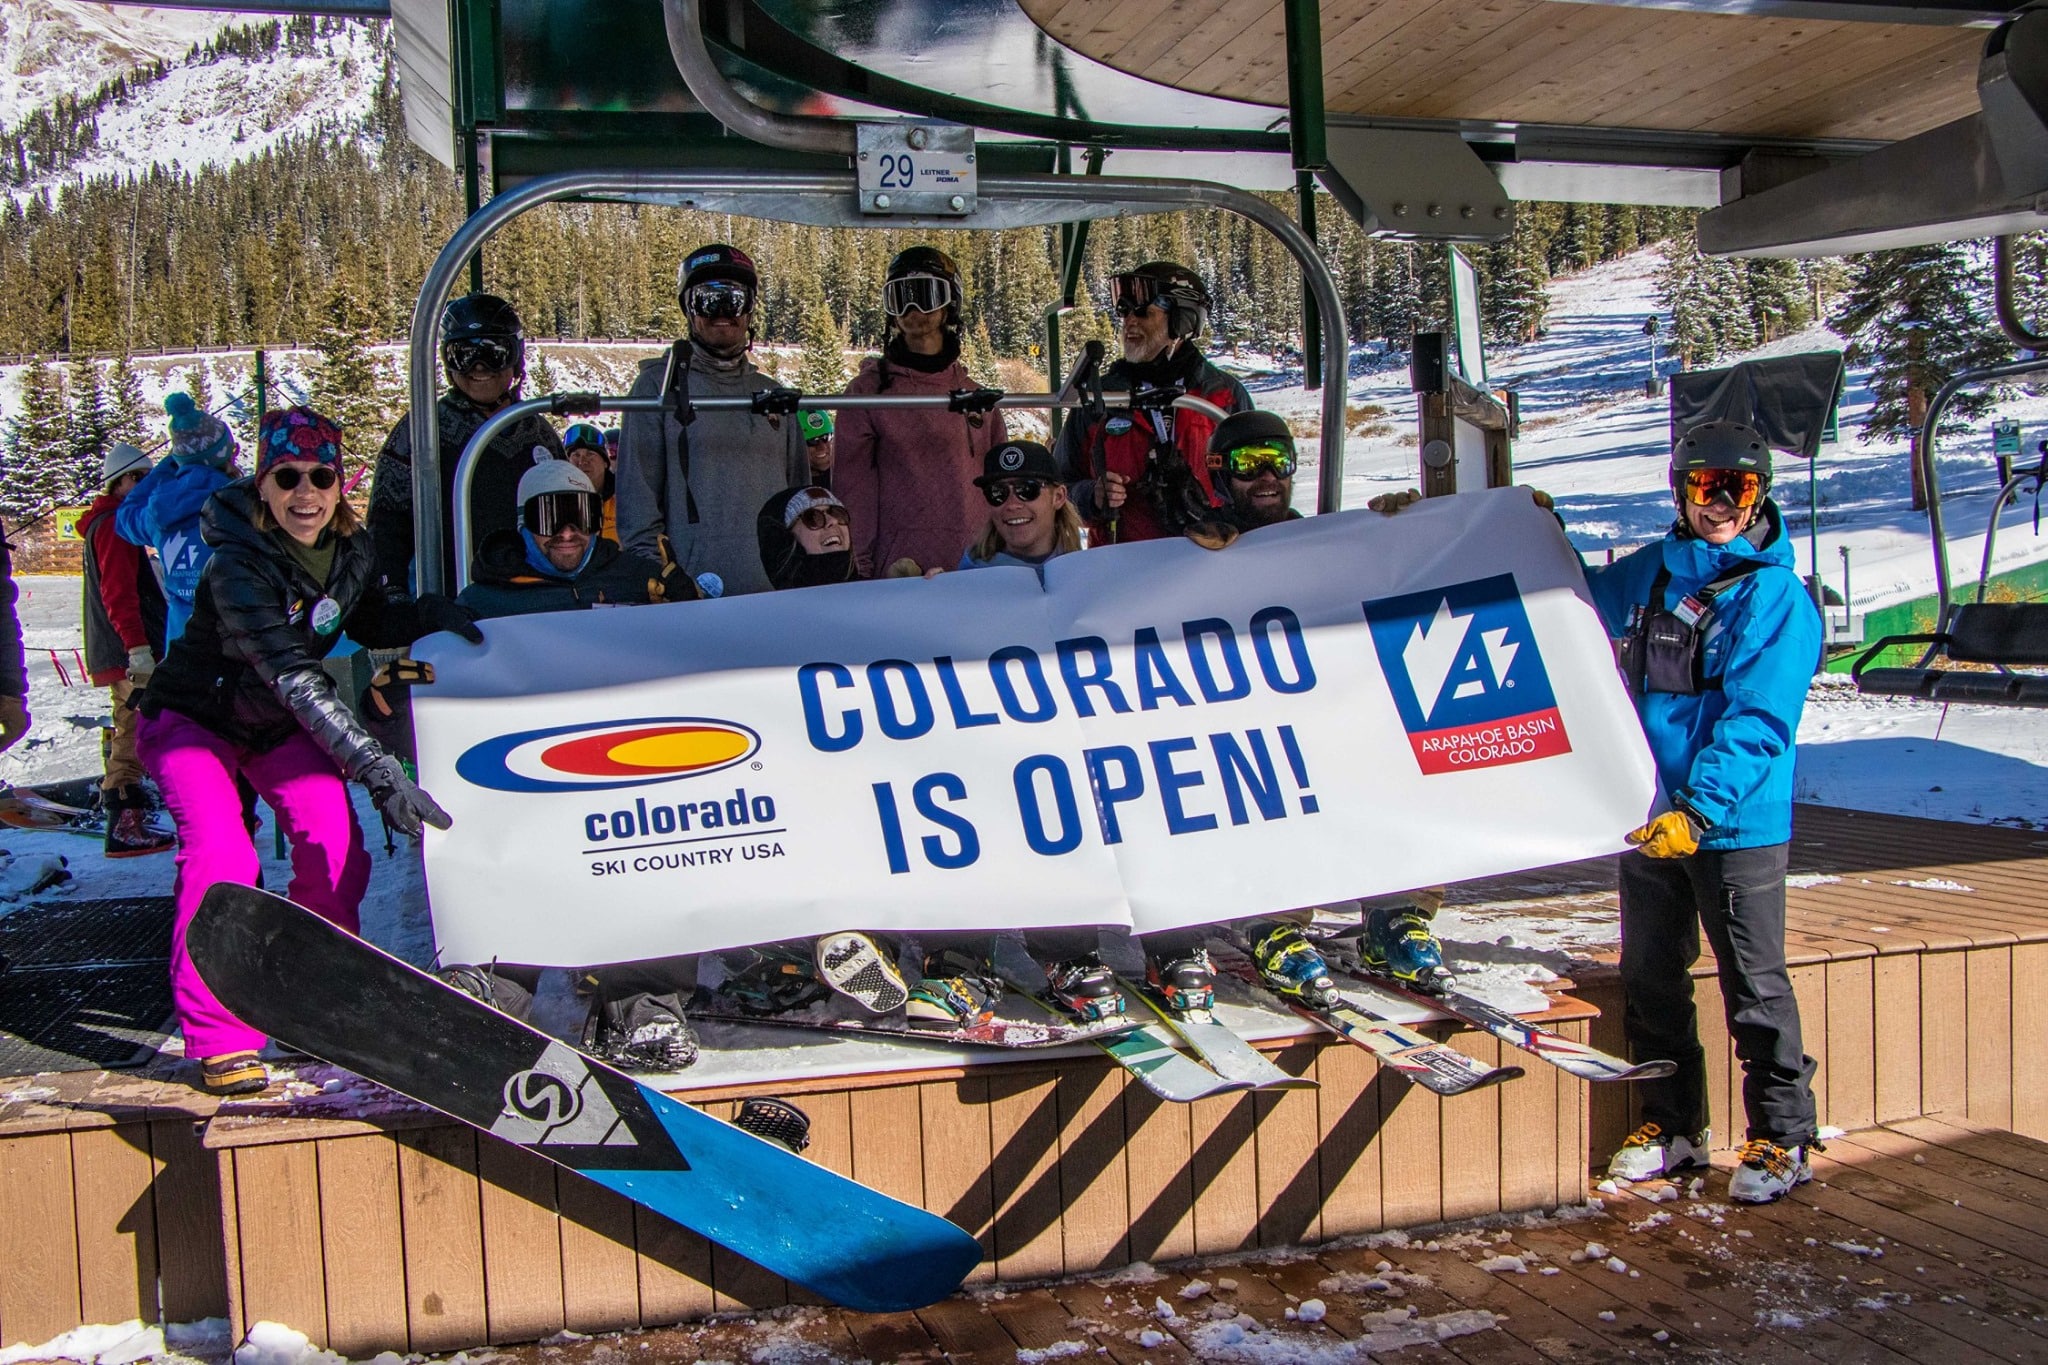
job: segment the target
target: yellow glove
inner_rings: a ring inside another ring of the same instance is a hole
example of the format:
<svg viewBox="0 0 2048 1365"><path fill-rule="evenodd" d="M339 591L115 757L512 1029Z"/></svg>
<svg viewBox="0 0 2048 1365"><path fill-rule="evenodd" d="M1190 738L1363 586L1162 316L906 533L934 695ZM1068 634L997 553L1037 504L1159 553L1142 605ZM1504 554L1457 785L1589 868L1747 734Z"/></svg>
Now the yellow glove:
<svg viewBox="0 0 2048 1365"><path fill-rule="evenodd" d="M1554 500L1546 491L1532 487L1524 486L1531 495L1533 500L1538 507L1546 511L1555 511Z"/></svg>
<svg viewBox="0 0 2048 1365"><path fill-rule="evenodd" d="M1368 509L1381 514L1391 516L1405 508L1423 500L1423 496L1419 490L1411 488L1403 491L1379 494L1369 499L1366 505Z"/></svg>
<svg viewBox="0 0 2048 1365"><path fill-rule="evenodd" d="M1661 814L1626 836L1627 841L1651 858L1680 858L1690 856L1697 851L1699 830L1690 817L1684 811L1672 810Z"/></svg>

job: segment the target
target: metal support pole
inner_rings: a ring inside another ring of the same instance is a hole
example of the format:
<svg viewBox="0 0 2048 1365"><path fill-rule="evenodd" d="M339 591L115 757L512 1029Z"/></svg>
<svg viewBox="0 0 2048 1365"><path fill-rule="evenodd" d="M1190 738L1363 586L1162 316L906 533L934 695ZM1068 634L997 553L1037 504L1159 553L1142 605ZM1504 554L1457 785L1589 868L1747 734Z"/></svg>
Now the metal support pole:
<svg viewBox="0 0 2048 1365"><path fill-rule="evenodd" d="M2012 237L2003 235L1994 239L1994 307L2001 329L2018 347L2035 352L2048 352L2048 336L2034 331L2019 314L2013 294Z"/></svg>
<svg viewBox="0 0 2048 1365"><path fill-rule="evenodd" d="M1815 606L1820 609L1825 617L1824 591L1818 565L1818 543L1817 456L1808 461L1809 521L1809 560L1810 568L1809 585Z"/></svg>
<svg viewBox="0 0 2048 1365"><path fill-rule="evenodd" d="M1285 0L1285 29L1288 65L1290 147L1296 172L1322 170L1327 164L1319 0Z"/></svg>
<svg viewBox="0 0 2048 1365"><path fill-rule="evenodd" d="M1305 277L1302 290L1301 315L1304 341L1303 358L1304 387L1312 391L1320 386L1321 352L1320 319L1312 289ZM1296 184L1298 216L1303 231L1312 241L1316 238L1315 181L1312 171L1297 171Z"/></svg>
<svg viewBox="0 0 2048 1365"><path fill-rule="evenodd" d="M473 217L481 207L479 135L472 127L462 133L463 175L466 214ZM481 293L484 289L484 260L480 249L469 258L469 285L471 293Z"/></svg>
<svg viewBox="0 0 2048 1365"><path fill-rule="evenodd" d="M1061 224L1062 257L1060 293L1055 302L1047 307L1044 314L1047 338L1047 371L1049 387L1057 387L1065 373L1061 342L1061 314L1076 305L1081 272L1091 225L1088 220ZM1084 155L1085 175L1099 177L1104 159L1104 149L1091 146ZM1050 433L1053 440L1059 439L1064 413L1056 408L1050 415ZM1061 156L1065 163L1069 154L1063 146ZM1064 163L1060 169L1065 172L1069 167Z"/></svg>
<svg viewBox="0 0 2048 1365"><path fill-rule="evenodd" d="M1941 610L1945 612L1950 600L1951 578L1935 453L1936 432L1947 407L1964 389L2026 374L2048 372L2048 354L2028 360L2014 361L1957 374L1938 391L1928 407L1917 444L1917 455L1927 496L1927 507L1937 578L1937 595Z"/></svg>
<svg viewBox="0 0 2048 1365"><path fill-rule="evenodd" d="M421 592L445 590L440 568L447 534L439 470L441 457L435 412L436 324L466 261L510 221L539 204L588 196L609 195L760 197L763 208L785 207L792 199L844 204L856 196L852 173L699 169L577 171L536 177L491 198L454 233L424 278L411 321L409 362L416 571ZM992 202L1073 207L1072 217L1209 208L1233 212L1272 233L1289 250L1308 279L1320 310L1324 345L1322 427L1332 457L1321 460L1317 509L1327 512L1341 507L1346 340L1340 295L1315 245L1283 210L1256 196L1209 182L1096 176L1084 185L1073 176L1019 175L981 178L982 198Z"/></svg>

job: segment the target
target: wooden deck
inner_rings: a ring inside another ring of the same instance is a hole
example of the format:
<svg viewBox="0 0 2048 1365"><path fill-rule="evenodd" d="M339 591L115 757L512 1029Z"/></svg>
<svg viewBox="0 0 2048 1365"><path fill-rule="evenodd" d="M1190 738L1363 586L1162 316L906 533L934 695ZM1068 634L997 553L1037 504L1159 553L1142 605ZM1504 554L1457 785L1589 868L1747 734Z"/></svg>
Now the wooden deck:
<svg viewBox="0 0 2048 1365"><path fill-rule="evenodd" d="M216 1117L211 1100L152 1077L86 1073L0 1081L0 1346L43 1341L79 1323L228 1316L239 1330L268 1317L353 1356L537 1340L563 1330L597 1332L807 1301L753 1268L515 1150L424 1114L387 1113L374 1122ZM1528 1079L1448 1102L1411 1089L1344 1043L1304 1040L1267 1045L1282 1067L1319 1078L1321 1089L1165 1107L1094 1059L868 1076L750 1089L802 1094L817 1123L817 1160L952 1217L984 1239L983 1286L1107 1272L1124 1263L1315 1246L1380 1229L1573 1203L1631 1123L1626 1092L1584 1086L1532 1061ZM1965 1185L1997 1175L1991 1155L2037 1150L1984 1128L2048 1139L2048 834L1800 807L1789 941L1824 1122L1863 1131L1832 1154L1846 1166L1885 1174L1856 1187L1861 1204L1913 1215L2020 1259L2031 1242L1991 1235ZM897 1331L905 1349L1010 1350L1051 1321L985 1296L958 1300L910 1320L846 1319L862 1354L893 1359ZM1613 866L1602 860L1457 888L1461 909L1493 903L1525 918L1612 902ZM1585 1355L1524 1341L1561 1359L1646 1348L1642 1336L1560 1304L1442 1349L1472 1359L1546 1321L1542 1341L1583 1341ZM1712 1359L1715 1303L1731 1331L1751 1329L1726 1292L1701 1282L1649 1307L1682 1348ZM1604 1013L1563 1024L1619 1051L1619 991L1611 969L1588 963L1573 990ZM1739 1142L1738 1074L1724 1045L1710 1045L1717 1137ZM1521 1303L1540 1282L1446 1268L1438 1286L1491 1284L1495 1302ZM2010 1215L2038 1224L2047 1166L2010 1181ZM1932 1116L1954 1140L1919 1163L1872 1145L1928 1138L1914 1122ZM1303 1283L1278 1263L1237 1278L1284 1296ZM1704 1024L1718 1020L1718 989L1705 962L1698 983ZM1500 1056L1491 1038L1437 1030L1481 1058ZM741 1091L686 1093L685 1098L724 1113ZM1322 1251L1323 1277L1358 1268L1346 1252ZM1562 1266L1545 1289L1607 1281ZM1096 1315L1078 1288L1068 1314ZM1792 1337L1794 1360L1820 1338Z"/></svg>
<svg viewBox="0 0 2048 1365"><path fill-rule="evenodd" d="M651 1359L746 1359L771 1346L785 1360L936 1360L1009 1365L1025 1350L1158 1363L1226 1358L1234 1327L1238 1348L1272 1359L1341 1360L1413 1343L1398 1359L1484 1363L1621 1361L1950 1363L2048 1360L2048 1145L1995 1131L1920 1119L1837 1138L1817 1163L1817 1180L1773 1207L1728 1205L1725 1164L1706 1176L1700 1197L1653 1202L1669 1186L1646 1186L1609 1198L1591 1215L1455 1224L1400 1239L1359 1239L1286 1257L1224 1256L1168 1270L965 1294L916 1313L863 1315L825 1309L790 1309L762 1320L655 1330L628 1344L610 1338L513 1348L498 1355L499 1365L600 1365L624 1345L644 1347ZM1327 1309L1319 1322L1298 1320L1311 1299ZM1615 1260L1586 1257L1595 1241Z"/></svg>

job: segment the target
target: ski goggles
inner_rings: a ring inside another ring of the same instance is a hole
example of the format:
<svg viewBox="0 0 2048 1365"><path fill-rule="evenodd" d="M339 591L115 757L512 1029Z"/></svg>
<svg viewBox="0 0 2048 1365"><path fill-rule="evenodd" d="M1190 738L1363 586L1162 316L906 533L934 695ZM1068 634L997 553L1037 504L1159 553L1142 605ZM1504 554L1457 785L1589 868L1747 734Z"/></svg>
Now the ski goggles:
<svg viewBox="0 0 2048 1365"><path fill-rule="evenodd" d="M565 453L579 449L587 449L604 455L607 451L605 431L594 424L578 422L570 425L563 433L562 440Z"/></svg>
<svg viewBox="0 0 2048 1365"><path fill-rule="evenodd" d="M1034 478L999 480L982 484L981 490L986 501L993 508L1000 508L1014 495L1020 502L1035 502L1047 486L1047 481Z"/></svg>
<svg viewBox="0 0 2048 1365"><path fill-rule="evenodd" d="M684 294L684 305L691 315L706 319L725 319L741 317L751 313L753 305L753 291L746 285L727 280L711 280L692 285Z"/></svg>
<svg viewBox="0 0 2048 1365"><path fill-rule="evenodd" d="M309 470L302 470L288 466L276 466L269 471L269 477L278 489L287 492L297 487L303 478L316 490L327 491L338 483L339 473L332 467L324 464Z"/></svg>
<svg viewBox="0 0 2048 1365"><path fill-rule="evenodd" d="M1764 483L1761 475L1753 471L1729 469L1700 469L1685 472L1682 485L1683 496L1689 504L1705 507L1720 499L1737 509L1748 509L1762 498Z"/></svg>
<svg viewBox="0 0 2048 1365"><path fill-rule="evenodd" d="M889 317L899 317L906 312L933 312L945 309L954 301L954 291L951 282L943 278L929 275L911 275L887 281L884 287L884 307Z"/></svg>
<svg viewBox="0 0 2048 1365"><path fill-rule="evenodd" d="M1226 453L1224 458L1226 470L1231 478L1241 481L1252 481L1269 472L1279 479L1291 478L1297 466L1297 457L1293 450L1275 443L1254 443L1235 447Z"/></svg>
<svg viewBox="0 0 2048 1365"><path fill-rule="evenodd" d="M564 530L572 529L594 534L602 525L602 500L597 494L577 491L567 491L542 494L525 502L522 507L522 521L525 528L538 538L547 539Z"/></svg>
<svg viewBox="0 0 2048 1365"><path fill-rule="evenodd" d="M456 373L463 375L493 374L516 368L523 350L518 342L486 337L451 341L443 348L443 357L447 366Z"/></svg>
<svg viewBox="0 0 2048 1365"><path fill-rule="evenodd" d="M822 531L833 525L850 525L850 513L843 505L813 506L798 514L797 523L813 531Z"/></svg>
<svg viewBox="0 0 2048 1365"><path fill-rule="evenodd" d="M1150 277L1133 274L1123 274L1112 277L1110 286L1112 309L1117 316L1124 317L1141 312L1155 305L1164 307L1160 282Z"/></svg>

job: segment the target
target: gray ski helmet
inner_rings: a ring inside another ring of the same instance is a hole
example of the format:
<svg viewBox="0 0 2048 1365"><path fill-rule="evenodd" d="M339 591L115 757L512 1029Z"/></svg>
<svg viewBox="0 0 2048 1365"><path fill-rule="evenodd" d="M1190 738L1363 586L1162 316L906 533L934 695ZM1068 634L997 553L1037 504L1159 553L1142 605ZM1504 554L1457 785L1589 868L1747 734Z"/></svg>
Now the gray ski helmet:
<svg viewBox="0 0 2048 1365"><path fill-rule="evenodd" d="M914 276L928 276L945 281L950 288L950 298L946 306L945 326L956 331L961 325L962 282L957 264L951 256L938 248L927 245L916 245L899 252L890 262L885 275L884 289L886 300L889 284ZM892 327L895 314L889 313Z"/></svg>
<svg viewBox="0 0 2048 1365"><path fill-rule="evenodd" d="M1167 261L1151 261L1112 278L1112 302L1123 287L1122 280L1142 281L1150 285L1152 297L1167 304L1169 336L1177 339L1196 337L1206 326L1213 301L1201 277L1189 268Z"/></svg>
<svg viewBox="0 0 2048 1365"><path fill-rule="evenodd" d="M1716 419L1696 424L1683 432L1673 446L1669 479L1674 492L1678 490L1686 473L1696 470L1725 469L1753 472L1761 476L1764 493L1768 493L1772 478L1772 452L1763 435L1753 427L1735 421Z"/></svg>

